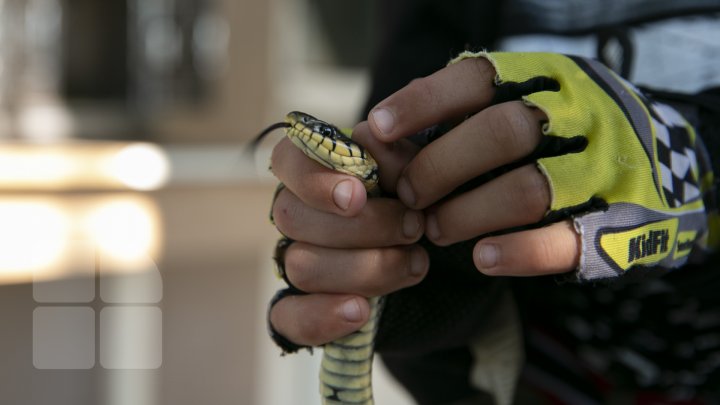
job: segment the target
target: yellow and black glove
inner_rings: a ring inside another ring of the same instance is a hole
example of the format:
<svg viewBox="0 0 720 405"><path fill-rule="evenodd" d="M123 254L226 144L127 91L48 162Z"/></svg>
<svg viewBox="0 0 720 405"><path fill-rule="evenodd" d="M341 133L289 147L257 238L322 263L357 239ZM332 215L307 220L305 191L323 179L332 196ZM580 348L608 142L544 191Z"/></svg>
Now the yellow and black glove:
<svg viewBox="0 0 720 405"><path fill-rule="evenodd" d="M649 99L633 86L596 61L580 57L543 53L475 53L465 52L450 63L467 58L484 57L494 64L499 101L518 99L545 112L549 120L543 127L543 134L570 145L562 154L538 159L537 165L549 182L552 198L549 214L572 213L575 227L582 239L582 255L576 274L579 281L616 277L637 266L676 268L686 263L690 254L708 250L710 220L702 196L712 188L713 176L705 148L690 124L674 108Z"/></svg>

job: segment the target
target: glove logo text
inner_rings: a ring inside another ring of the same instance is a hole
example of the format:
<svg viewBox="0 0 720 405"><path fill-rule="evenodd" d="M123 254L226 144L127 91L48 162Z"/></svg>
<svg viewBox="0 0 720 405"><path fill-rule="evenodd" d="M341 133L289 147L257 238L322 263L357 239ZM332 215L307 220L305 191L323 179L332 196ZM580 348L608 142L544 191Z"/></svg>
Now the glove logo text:
<svg viewBox="0 0 720 405"><path fill-rule="evenodd" d="M627 270L636 265L650 265L661 262L671 255L676 246L679 234L678 229L679 222L677 218L648 223L631 229L624 228L618 229L609 228L603 231L599 241L606 258L612 261L620 270ZM688 236L683 234L683 241Z"/></svg>
<svg viewBox="0 0 720 405"><path fill-rule="evenodd" d="M643 234L637 237L631 238L628 245L628 263L634 262L635 260L660 253L665 253L668 251L668 247L670 235L670 231L666 228L661 230L650 230L647 234Z"/></svg>

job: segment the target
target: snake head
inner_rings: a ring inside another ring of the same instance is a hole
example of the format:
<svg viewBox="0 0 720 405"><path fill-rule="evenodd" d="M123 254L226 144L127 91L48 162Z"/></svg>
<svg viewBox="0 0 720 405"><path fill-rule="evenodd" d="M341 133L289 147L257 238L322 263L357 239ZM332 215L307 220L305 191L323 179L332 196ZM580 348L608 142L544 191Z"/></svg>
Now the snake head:
<svg viewBox="0 0 720 405"><path fill-rule="evenodd" d="M342 132L339 128L331 124L316 118L309 114L297 111L288 113L285 120L291 127L297 125L307 128L314 133L319 134L325 137L333 139L342 138L349 139L349 137Z"/></svg>
<svg viewBox="0 0 720 405"><path fill-rule="evenodd" d="M370 193L377 189L378 175L377 163L371 155L361 146L335 126L303 112L295 111L286 115L285 120L287 124L286 133L293 143L298 147L308 156L324 166L334 170L354 176L361 180Z"/></svg>

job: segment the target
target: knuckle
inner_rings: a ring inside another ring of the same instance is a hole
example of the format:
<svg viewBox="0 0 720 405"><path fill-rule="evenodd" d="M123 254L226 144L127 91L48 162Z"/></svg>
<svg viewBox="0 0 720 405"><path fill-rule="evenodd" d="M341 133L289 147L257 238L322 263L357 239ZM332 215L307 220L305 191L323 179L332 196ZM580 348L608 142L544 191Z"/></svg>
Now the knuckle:
<svg viewBox="0 0 720 405"><path fill-rule="evenodd" d="M298 314L296 335L298 341L314 346L325 343L327 334L326 329L323 324L319 324L315 320L301 314Z"/></svg>
<svg viewBox="0 0 720 405"><path fill-rule="evenodd" d="M531 152L539 140L540 132L539 127L539 123L534 121L534 117L530 111L520 102L513 102L501 105L496 111L496 116L494 122L493 134L496 142L502 142L502 146L508 150L516 151L519 156L523 156Z"/></svg>
<svg viewBox="0 0 720 405"><path fill-rule="evenodd" d="M275 328L287 338L296 343L300 344L313 346L324 343L325 337L327 337L326 326L322 324L325 318L316 316L317 314L312 311L307 311L308 307L299 301L299 296L289 296L280 301L273 309L276 314L273 324Z"/></svg>
<svg viewBox="0 0 720 405"><path fill-rule="evenodd" d="M404 242L406 238L402 236L403 216L404 208L400 202L390 199L372 199L372 204L369 204L367 210L363 211L362 216L358 221L355 221L356 233L366 243L366 247L384 247L399 244Z"/></svg>
<svg viewBox="0 0 720 405"><path fill-rule="evenodd" d="M376 296L386 294L398 288L401 283L403 272L407 265L404 261L404 256L398 248L378 248L366 250L362 256L362 263L357 270L350 273L352 278L352 283L355 287L357 293L366 296Z"/></svg>
<svg viewBox="0 0 720 405"><path fill-rule="evenodd" d="M363 277L362 283L364 292L368 295L376 295L382 293L387 287L387 273L385 270L392 267L393 259L393 249L372 249L367 251L366 262L366 271Z"/></svg>
<svg viewBox="0 0 720 405"><path fill-rule="evenodd" d="M272 213L276 228L284 235L292 237L294 235L296 226L296 221L301 213L298 204L293 203L294 199L289 198L287 193L290 193L286 190L282 190L276 199L272 208Z"/></svg>
<svg viewBox="0 0 720 405"><path fill-rule="evenodd" d="M491 63L490 63L484 58L469 58L460 62L466 65L473 70L479 80L483 82L493 82L495 75L495 71Z"/></svg>
<svg viewBox="0 0 720 405"><path fill-rule="evenodd" d="M433 84L432 78L427 77L414 79L407 86L408 91L418 100L422 100L423 104L434 106L440 105L441 101L437 90Z"/></svg>
<svg viewBox="0 0 720 405"><path fill-rule="evenodd" d="M371 270L372 274L373 275L378 272L378 269L382 268L383 264L387 261L385 249L370 249L366 251L365 264L367 269ZM376 278L375 276L370 278Z"/></svg>
<svg viewBox="0 0 720 405"><path fill-rule="evenodd" d="M541 219L549 207L549 194L547 182L542 174L532 166L527 166L521 169L522 173L517 183L516 194L512 198L520 205L519 209L527 215L528 219L536 221Z"/></svg>
<svg viewBox="0 0 720 405"><path fill-rule="evenodd" d="M303 291L311 291L317 283L318 275L316 268L310 261L306 255L296 249L290 249L285 256L285 267L288 278L295 287Z"/></svg>
<svg viewBox="0 0 720 405"><path fill-rule="evenodd" d="M409 259L409 253L404 252L409 249L393 248L388 248L386 249L378 249L379 251L377 254L378 260L376 268L383 274L390 274L397 273L404 274L402 271L408 267Z"/></svg>
<svg viewBox="0 0 720 405"><path fill-rule="evenodd" d="M444 182L447 180L448 174L445 165L440 162L436 156L432 154L427 154L424 159L424 167L429 177L425 177L437 181Z"/></svg>
<svg viewBox="0 0 720 405"><path fill-rule="evenodd" d="M428 191L435 190L437 185L445 184L450 180L447 166L434 154L426 151L422 151L415 160L416 164L406 171L406 175L416 196L416 203L419 207L424 206L424 200L433 196L428 196Z"/></svg>
<svg viewBox="0 0 720 405"><path fill-rule="evenodd" d="M270 312L270 321L273 327L279 333L288 339L298 344L309 345L314 345L322 338L321 334L317 331L317 326L314 318L299 310L300 306L296 296L288 296L277 302L272 308Z"/></svg>

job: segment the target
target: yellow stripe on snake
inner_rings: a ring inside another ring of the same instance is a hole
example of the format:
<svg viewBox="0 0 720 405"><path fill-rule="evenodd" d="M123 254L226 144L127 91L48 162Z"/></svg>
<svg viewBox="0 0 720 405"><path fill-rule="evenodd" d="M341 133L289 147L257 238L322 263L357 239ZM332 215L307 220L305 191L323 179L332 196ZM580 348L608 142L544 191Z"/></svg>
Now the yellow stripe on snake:
<svg viewBox="0 0 720 405"><path fill-rule="evenodd" d="M382 297L373 297L369 299L371 309L368 323L354 333L324 345L320 376L320 393L324 404L373 404L372 379L373 346L382 307ZM255 141L257 143L264 135L277 128L284 128L289 139L309 157L326 167L336 171L355 176L363 182L369 196L377 196L380 192L378 184L378 170L376 161L364 148L351 140L349 136L336 127L302 112L292 112L286 115L285 122L273 125L261 133Z"/></svg>

